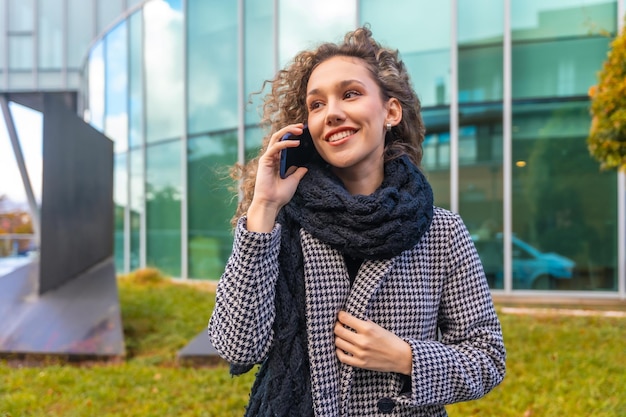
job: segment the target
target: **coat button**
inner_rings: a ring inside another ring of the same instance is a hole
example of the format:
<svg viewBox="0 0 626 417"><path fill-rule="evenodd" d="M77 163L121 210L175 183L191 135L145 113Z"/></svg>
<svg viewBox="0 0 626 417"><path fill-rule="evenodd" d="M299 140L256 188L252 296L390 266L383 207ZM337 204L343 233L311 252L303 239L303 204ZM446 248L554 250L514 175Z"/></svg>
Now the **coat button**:
<svg viewBox="0 0 626 417"><path fill-rule="evenodd" d="M377 405L379 409L382 413L388 414L392 412L396 404L395 403L391 398L383 398L378 401Z"/></svg>

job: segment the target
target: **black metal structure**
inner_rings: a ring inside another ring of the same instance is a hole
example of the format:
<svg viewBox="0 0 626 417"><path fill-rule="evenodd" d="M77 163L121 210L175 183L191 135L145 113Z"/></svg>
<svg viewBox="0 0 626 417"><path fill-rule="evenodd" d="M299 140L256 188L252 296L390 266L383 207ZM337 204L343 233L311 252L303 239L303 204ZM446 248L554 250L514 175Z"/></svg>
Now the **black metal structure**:
<svg viewBox="0 0 626 417"><path fill-rule="evenodd" d="M125 353L113 252L113 142L77 117L73 99L66 94L31 94L25 97L10 95L9 99L43 111L43 183L41 209L40 257L0 277L0 355L6 356L30 354L96 357L122 357Z"/></svg>

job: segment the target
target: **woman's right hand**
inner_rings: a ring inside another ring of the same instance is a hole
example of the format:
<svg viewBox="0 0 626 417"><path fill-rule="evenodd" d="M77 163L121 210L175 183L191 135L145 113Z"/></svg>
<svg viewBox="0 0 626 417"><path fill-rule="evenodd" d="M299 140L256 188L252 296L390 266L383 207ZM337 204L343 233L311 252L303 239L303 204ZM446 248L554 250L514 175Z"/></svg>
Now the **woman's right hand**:
<svg viewBox="0 0 626 417"><path fill-rule="evenodd" d="M307 172L306 168L300 167L285 179L281 178L279 172L281 151L286 148L299 146L299 142L292 140L281 141L282 137L288 133L298 135L302 134L304 125L300 123L287 126L274 133L271 137L266 150L259 160L255 183L254 195L247 213L247 230L257 232L271 232L274 226L276 218L280 209L291 200L300 181Z"/></svg>

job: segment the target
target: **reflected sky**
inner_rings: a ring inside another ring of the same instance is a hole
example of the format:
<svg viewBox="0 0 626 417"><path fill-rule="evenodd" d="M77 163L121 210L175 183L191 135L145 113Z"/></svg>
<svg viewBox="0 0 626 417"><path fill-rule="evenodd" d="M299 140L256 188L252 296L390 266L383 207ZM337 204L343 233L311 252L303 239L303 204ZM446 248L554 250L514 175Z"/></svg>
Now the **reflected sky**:
<svg viewBox="0 0 626 417"><path fill-rule="evenodd" d="M347 31L354 29L356 12L356 0L319 0L308 2L297 0L280 0L279 5L279 62L281 68L301 50L310 48L322 41L339 41Z"/></svg>

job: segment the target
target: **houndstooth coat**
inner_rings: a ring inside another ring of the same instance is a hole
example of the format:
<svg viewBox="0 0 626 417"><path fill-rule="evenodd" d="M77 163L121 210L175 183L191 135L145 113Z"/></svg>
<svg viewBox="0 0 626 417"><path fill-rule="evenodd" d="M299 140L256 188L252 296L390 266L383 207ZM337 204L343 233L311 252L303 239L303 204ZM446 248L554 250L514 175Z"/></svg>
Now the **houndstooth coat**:
<svg viewBox="0 0 626 417"><path fill-rule="evenodd" d="M306 293L306 315L313 404L316 416L447 416L443 405L482 397L501 381L505 372L505 352L500 326L478 255L467 230L459 216L436 206L431 227L416 246L391 259L364 262L351 288L343 255L301 229ZM244 217L237 226L233 252L218 286L215 309L209 323L209 336L218 353L231 363L260 363L267 357L273 337L274 286L278 273L278 257L280 245L280 224L270 233L247 232ZM369 371L341 364L336 357L333 330L338 312L343 309L362 319L369 319L407 341L412 348L413 364L409 390L403 392L406 378L398 374Z"/></svg>

